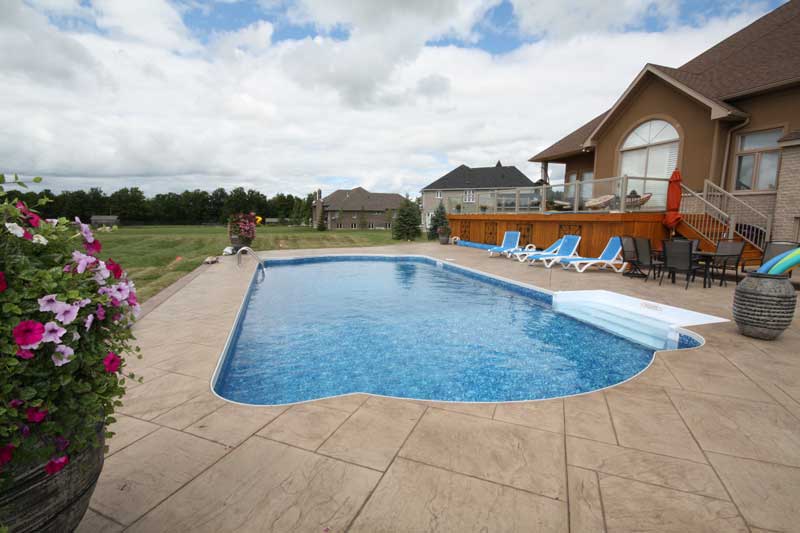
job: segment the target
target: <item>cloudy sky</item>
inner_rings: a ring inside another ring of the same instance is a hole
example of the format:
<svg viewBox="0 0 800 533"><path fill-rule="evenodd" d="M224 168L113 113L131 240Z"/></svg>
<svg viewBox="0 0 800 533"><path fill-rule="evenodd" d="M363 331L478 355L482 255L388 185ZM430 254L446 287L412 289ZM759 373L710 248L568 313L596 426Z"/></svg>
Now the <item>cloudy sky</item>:
<svg viewBox="0 0 800 533"><path fill-rule="evenodd" d="M191 188L254 187L269 195L279 192L304 194L320 186L324 191L360 185L372 190L413 193L459 164L478 166L513 163L535 180L540 170L526 159L608 107L648 61L676 67L780 4L778 0L746 2L732 0L333 0L0 0L0 172L43 176L47 187L56 190L101 186L107 193L125 186L140 186L147 194Z"/></svg>

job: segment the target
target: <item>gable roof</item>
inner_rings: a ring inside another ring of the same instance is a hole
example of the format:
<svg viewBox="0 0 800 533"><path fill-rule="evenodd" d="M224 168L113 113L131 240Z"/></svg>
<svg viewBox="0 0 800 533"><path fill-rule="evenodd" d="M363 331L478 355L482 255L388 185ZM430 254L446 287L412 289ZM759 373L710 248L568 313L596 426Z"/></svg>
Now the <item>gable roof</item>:
<svg viewBox="0 0 800 533"><path fill-rule="evenodd" d="M325 209L335 211L384 211L388 209L398 209L404 200L404 196L394 193L372 193L361 187L357 187L351 190L337 190L322 199Z"/></svg>
<svg viewBox="0 0 800 533"><path fill-rule="evenodd" d="M592 139L636 85L648 73L658 77L711 108L711 119L730 117L746 117L745 113L735 107L735 99L746 95L800 82L800 41L797 37L800 32L800 0L791 0L678 68L647 64L611 109L531 158L531 161L548 161L578 152L574 147L577 140L582 148L590 149Z"/></svg>
<svg viewBox="0 0 800 533"><path fill-rule="evenodd" d="M494 167L481 167L471 168L462 164L422 189L423 190L466 189L499 188L532 187L534 183L518 169L514 166L503 166L499 160Z"/></svg>

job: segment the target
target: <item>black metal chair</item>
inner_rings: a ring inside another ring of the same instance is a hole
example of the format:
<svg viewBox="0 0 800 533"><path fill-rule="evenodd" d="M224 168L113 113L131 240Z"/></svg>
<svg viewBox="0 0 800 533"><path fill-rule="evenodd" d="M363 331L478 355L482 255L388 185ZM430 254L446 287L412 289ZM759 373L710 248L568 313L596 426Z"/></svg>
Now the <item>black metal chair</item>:
<svg viewBox="0 0 800 533"><path fill-rule="evenodd" d="M759 267L775 257L790 250L800 247L800 243L792 241L769 241L767 244L763 252ZM756 271L759 268L755 268L746 270L743 267L742 272L747 273ZM791 270L789 274L791 277Z"/></svg>
<svg viewBox="0 0 800 533"><path fill-rule="evenodd" d="M623 261L629 264L629 269L622 274L625 276L642 278L647 276L642 270L634 238L630 236L624 236L621 238L622 242L622 249Z"/></svg>
<svg viewBox="0 0 800 533"><path fill-rule="evenodd" d="M654 281L664 266L664 262L655 258L652 251L650 240L647 238L635 238L634 240L639 264L642 269L647 268L648 270L645 276L645 283L649 278L652 273Z"/></svg>
<svg viewBox="0 0 800 533"><path fill-rule="evenodd" d="M673 284L676 282L676 273L686 274L686 284L685 289L688 289L689 282L695 279L697 270L701 268L699 264L694 260L692 248L692 242L687 240L663 240L664 260L664 266L661 271L659 286L663 283L664 274L667 272Z"/></svg>
<svg viewBox="0 0 800 533"><path fill-rule="evenodd" d="M724 239L717 243L716 253L720 254L720 257L715 257L711 260L712 278L714 272L718 273L720 277L720 287L726 282L725 278L728 268L732 266L737 286L739 282L739 267L746 242L729 239Z"/></svg>

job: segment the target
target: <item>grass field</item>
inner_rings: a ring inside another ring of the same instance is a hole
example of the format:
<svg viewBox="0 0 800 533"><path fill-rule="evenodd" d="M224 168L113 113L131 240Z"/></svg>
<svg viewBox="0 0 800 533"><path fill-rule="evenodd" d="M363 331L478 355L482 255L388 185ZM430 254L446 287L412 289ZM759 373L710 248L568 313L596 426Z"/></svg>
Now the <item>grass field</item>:
<svg viewBox="0 0 800 533"><path fill-rule="evenodd" d="M214 226L142 226L138 227L121 227L115 232L97 234L103 246L102 257L110 257L122 264L136 284L140 302L144 301L198 266L208 256L221 254L223 248L229 245L226 228ZM282 227L259 227L252 248L256 250L375 246L393 243L390 231L376 230L318 231L312 228Z"/></svg>

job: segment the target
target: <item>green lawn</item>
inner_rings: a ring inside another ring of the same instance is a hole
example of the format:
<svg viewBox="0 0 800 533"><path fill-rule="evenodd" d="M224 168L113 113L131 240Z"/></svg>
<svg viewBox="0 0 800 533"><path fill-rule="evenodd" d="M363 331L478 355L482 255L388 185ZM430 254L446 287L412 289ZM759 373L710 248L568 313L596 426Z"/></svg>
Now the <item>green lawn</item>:
<svg viewBox="0 0 800 533"><path fill-rule="evenodd" d="M120 227L116 232L96 234L103 245L102 257L110 257L122 264L136 284L140 302L144 301L198 266L208 256L221 254L224 247L229 245L226 228L213 226L141 226L137 227ZM282 227L259 227L252 248L256 250L375 246L393 243L390 231L376 230L364 230L318 231L312 228Z"/></svg>

